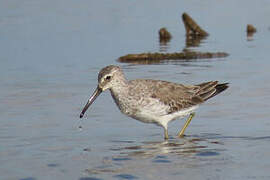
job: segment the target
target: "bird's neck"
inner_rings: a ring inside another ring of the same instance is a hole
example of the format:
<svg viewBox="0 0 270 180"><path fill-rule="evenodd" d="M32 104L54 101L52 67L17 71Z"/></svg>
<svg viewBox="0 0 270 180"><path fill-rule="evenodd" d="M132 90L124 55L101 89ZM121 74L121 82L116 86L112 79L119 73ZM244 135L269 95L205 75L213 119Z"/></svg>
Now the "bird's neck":
<svg viewBox="0 0 270 180"><path fill-rule="evenodd" d="M115 102L121 111L123 110L123 102L125 102L125 98L127 98L129 93L129 87L128 82L129 84L128 80L126 80L123 76L123 79L118 79L117 85L113 86L110 90L112 96Z"/></svg>
<svg viewBox="0 0 270 180"><path fill-rule="evenodd" d="M120 96L125 94L128 93L129 89L128 83L128 79L127 81L124 77L123 79L118 79L116 85L111 88L110 90L112 94L112 95L116 96Z"/></svg>

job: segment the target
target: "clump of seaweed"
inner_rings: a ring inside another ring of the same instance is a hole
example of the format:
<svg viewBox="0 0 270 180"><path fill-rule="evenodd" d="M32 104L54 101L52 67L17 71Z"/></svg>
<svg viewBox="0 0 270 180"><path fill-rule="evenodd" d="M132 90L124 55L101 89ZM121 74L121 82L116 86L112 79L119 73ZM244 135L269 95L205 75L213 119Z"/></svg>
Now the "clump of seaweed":
<svg viewBox="0 0 270 180"><path fill-rule="evenodd" d="M198 36L202 36L204 37L210 35L198 25L187 13L183 13L182 15L182 19L186 30L186 35L189 36L194 37Z"/></svg>
<svg viewBox="0 0 270 180"><path fill-rule="evenodd" d="M248 24L247 27L247 33L255 33L257 31L255 27L251 24Z"/></svg>
<svg viewBox="0 0 270 180"><path fill-rule="evenodd" d="M164 27L160 29L159 32L159 37L160 41L169 41L172 37L171 33Z"/></svg>
<svg viewBox="0 0 270 180"><path fill-rule="evenodd" d="M171 33L164 27L160 29L159 32L159 39L160 47L160 51L167 51L168 47L168 43L169 43L172 37Z"/></svg>
<svg viewBox="0 0 270 180"><path fill-rule="evenodd" d="M178 59L187 60L194 59L213 58L219 58L228 56L228 54L224 52L218 52L214 53L208 52L203 52L187 51L183 51L185 52L166 53L148 53L134 54L130 54L123 56L122 56L117 60L120 62L130 62L150 60L159 60Z"/></svg>
<svg viewBox="0 0 270 180"><path fill-rule="evenodd" d="M246 29L247 35L247 37L249 41L252 40L253 34L257 31L255 27L253 25L249 24L248 24Z"/></svg>

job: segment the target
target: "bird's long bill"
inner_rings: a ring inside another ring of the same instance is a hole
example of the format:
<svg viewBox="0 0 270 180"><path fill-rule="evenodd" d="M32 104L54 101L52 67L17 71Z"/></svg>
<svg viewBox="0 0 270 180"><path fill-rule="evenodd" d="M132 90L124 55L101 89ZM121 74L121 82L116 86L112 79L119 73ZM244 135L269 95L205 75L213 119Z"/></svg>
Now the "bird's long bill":
<svg viewBox="0 0 270 180"><path fill-rule="evenodd" d="M80 115L80 119L81 118L83 117L85 112L86 112L89 107L99 95L102 91L98 86L92 95L89 99L85 106L84 107Z"/></svg>

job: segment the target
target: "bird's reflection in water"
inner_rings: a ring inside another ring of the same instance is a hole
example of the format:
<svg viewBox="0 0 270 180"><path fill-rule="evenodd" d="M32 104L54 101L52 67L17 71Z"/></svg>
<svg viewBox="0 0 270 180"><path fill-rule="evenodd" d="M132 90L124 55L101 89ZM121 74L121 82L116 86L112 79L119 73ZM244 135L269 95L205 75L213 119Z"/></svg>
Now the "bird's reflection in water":
<svg viewBox="0 0 270 180"><path fill-rule="evenodd" d="M167 141L145 141L139 143L135 141L111 141L117 146L109 149L114 155L108 157L104 157L100 166L97 166L93 168L86 169L87 174L112 174L125 173L132 172L132 168L138 169L139 168L154 167L153 164L157 165L172 165L179 164L182 166L192 166L196 164L194 161L200 161L200 157L212 156L217 157L223 149L223 144L215 139L201 138L198 136L186 136L183 138L171 138ZM184 163L186 164L181 163L185 158L188 162Z"/></svg>
<svg viewBox="0 0 270 180"><path fill-rule="evenodd" d="M142 145L128 146L121 148L118 149L121 155L126 155L130 157L154 157L159 155L163 155L174 154L184 156L190 156L196 154L198 154L204 151L208 151L208 145L209 143L216 144L223 144L216 141L212 141L210 142L206 139L196 138L184 137L186 138L176 139L171 139L168 141L159 141L155 142L151 141L147 142L142 142Z"/></svg>

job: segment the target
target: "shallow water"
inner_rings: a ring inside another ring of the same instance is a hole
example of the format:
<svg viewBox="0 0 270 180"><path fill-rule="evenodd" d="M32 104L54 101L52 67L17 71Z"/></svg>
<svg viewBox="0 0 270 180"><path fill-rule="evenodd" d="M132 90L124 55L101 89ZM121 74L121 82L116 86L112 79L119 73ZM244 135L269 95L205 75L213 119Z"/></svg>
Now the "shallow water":
<svg viewBox="0 0 270 180"><path fill-rule="evenodd" d="M270 179L270 144L270 113L269 109L270 93L269 49L270 25L268 21L270 2L266 0L260 1L190 1L186 2L176 1L94 1L58 0L54 1L26 0L9 0L2 3L0 7L0 83L0 179L11 180L66 179L88 180L105 179L262 179ZM169 142L163 141L163 130L159 127L138 122L121 114L115 105L108 91L102 94L86 113L86 118L79 120L79 113L96 86L98 70L109 64L121 65L129 79L142 78L159 79L184 83L198 83L211 80L218 80L222 82L230 82L230 88L200 107L186 132L187 136L181 139L176 138L176 134L185 121L176 120L169 125ZM231 55L225 58L184 61L166 61L150 65L122 64L116 61L118 57L131 53L154 52L179 52L186 48L206 52L224 51ZM194 47L186 43L184 26L180 17L183 12L188 13L211 35ZM160 44L157 31L162 27L166 27L173 37L168 44ZM245 30L247 24L252 24L259 30L251 37L247 38Z"/></svg>

